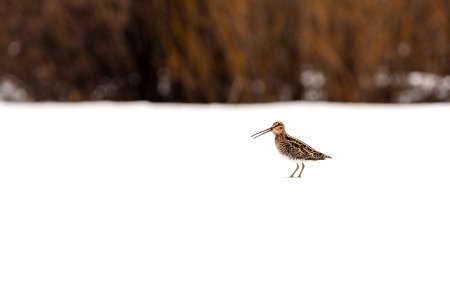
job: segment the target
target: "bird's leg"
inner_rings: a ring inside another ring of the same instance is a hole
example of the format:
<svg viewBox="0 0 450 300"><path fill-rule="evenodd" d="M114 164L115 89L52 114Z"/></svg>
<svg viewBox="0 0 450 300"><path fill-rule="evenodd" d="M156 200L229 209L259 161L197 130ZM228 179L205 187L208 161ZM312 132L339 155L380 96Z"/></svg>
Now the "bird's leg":
<svg viewBox="0 0 450 300"><path fill-rule="evenodd" d="M305 166L303 162L302 163L302 168L298 176L298 178L300 178Z"/></svg>
<svg viewBox="0 0 450 300"><path fill-rule="evenodd" d="M296 168L293 173L292 173L290 177L293 177L295 173L298 169L299 167L298 163L296 163Z"/></svg>

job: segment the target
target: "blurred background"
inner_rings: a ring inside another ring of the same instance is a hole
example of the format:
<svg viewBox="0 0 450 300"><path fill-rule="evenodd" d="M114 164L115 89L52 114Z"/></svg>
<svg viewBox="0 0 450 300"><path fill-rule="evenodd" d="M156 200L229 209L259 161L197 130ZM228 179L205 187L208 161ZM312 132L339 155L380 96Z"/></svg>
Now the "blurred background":
<svg viewBox="0 0 450 300"><path fill-rule="evenodd" d="M263 102L294 100L360 102L384 102L401 103L450 101L450 0L340 0L227 0L49 0L33 1L1 0L0 5L0 52L0 99L11 101L23 101L148 100L161 102L238 103Z"/></svg>

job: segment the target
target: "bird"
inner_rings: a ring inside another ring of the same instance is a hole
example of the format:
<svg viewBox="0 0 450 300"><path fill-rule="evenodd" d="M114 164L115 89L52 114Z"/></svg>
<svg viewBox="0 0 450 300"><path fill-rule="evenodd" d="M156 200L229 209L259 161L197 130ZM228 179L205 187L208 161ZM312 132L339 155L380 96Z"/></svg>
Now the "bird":
<svg viewBox="0 0 450 300"><path fill-rule="evenodd" d="M275 137L275 143L276 147L281 155L289 160L296 162L296 168L292 174L288 177L294 177L294 175L299 168L299 162L301 162L302 166L300 173L297 177L300 178L303 172L305 166L303 161L311 161L324 160L332 157L325 154L314 149L302 141L293 137L286 133L285 127L282 122L274 122L271 127L256 133L251 136L254 139L265 134L269 132L273 133Z"/></svg>

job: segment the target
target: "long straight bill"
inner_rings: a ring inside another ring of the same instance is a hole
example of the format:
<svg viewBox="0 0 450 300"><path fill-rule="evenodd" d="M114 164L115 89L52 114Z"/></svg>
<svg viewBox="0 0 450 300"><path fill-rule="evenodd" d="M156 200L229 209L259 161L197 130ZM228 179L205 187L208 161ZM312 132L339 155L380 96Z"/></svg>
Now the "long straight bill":
<svg viewBox="0 0 450 300"><path fill-rule="evenodd" d="M272 130L272 126L271 128L266 129L252 135L251 137L255 138L254 139L262 135L271 131Z"/></svg>

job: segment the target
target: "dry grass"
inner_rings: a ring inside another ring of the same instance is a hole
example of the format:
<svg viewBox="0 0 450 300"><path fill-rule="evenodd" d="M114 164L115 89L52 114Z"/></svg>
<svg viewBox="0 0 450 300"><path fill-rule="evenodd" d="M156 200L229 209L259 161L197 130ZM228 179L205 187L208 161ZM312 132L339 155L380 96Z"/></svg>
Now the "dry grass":
<svg viewBox="0 0 450 300"><path fill-rule="evenodd" d="M307 70L317 71L323 74L325 81L323 88L328 101L373 102L387 102L395 100L401 85L390 82L381 84L375 79L381 71L400 78L413 70L441 74L450 74L450 1L372 0L351 1L313 0L228 0L164 0L142 1L120 0L49 0L26 3L22 1L6 0L0 3L0 15L3 25L0 29L0 47L6 53L0 57L0 77L8 76L21 83L36 100L55 99L76 101L102 98L117 99L146 99L160 101L212 102L259 102L298 99L304 96L305 86L300 79L301 72ZM431 97L426 101L437 100Z"/></svg>

